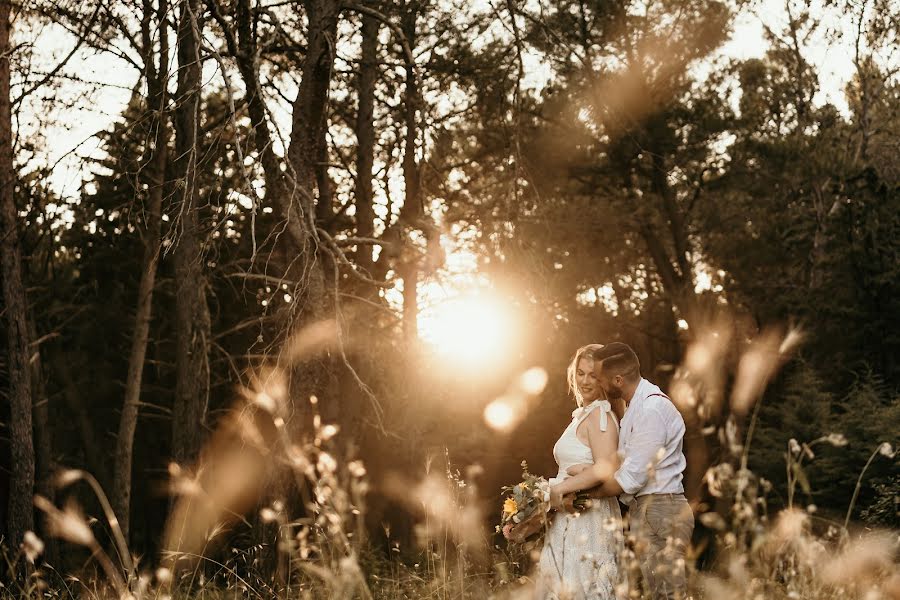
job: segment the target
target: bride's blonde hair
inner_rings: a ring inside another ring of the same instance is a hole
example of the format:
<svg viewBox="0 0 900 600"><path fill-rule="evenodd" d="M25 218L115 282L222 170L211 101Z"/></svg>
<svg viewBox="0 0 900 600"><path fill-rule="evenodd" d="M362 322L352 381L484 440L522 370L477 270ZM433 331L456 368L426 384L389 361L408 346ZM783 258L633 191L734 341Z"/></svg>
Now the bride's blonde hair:
<svg viewBox="0 0 900 600"><path fill-rule="evenodd" d="M578 364L581 360L586 359L593 361L597 360L596 355L604 346L601 344L589 344L579 348L575 354L567 369L567 381L570 392L572 392L579 407L584 406L584 399L578 387L576 376ZM601 396L603 394L601 389Z"/></svg>

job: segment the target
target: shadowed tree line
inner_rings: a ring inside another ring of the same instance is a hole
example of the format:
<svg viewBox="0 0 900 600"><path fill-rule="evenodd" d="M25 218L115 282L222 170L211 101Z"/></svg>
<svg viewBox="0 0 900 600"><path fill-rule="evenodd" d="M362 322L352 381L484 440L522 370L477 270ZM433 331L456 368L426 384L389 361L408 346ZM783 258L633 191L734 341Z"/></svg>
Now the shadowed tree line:
<svg viewBox="0 0 900 600"><path fill-rule="evenodd" d="M703 0L508 2L473 10L467 2L142 0L17 4L0 0L0 200L4 329L8 343L2 355L5 541L14 548L35 525L32 495L54 496L53 477L62 468L82 468L99 478L135 551L156 551L168 508L169 463L191 464L238 394L267 365L287 371L288 431L298 440L312 436L315 404L324 422L338 424L342 452L364 460L374 482L367 525L377 540L384 523L392 523L395 539L411 540L413 519L376 483L391 472L422 473L427 457L447 452L456 465L482 464L482 492L491 502L525 457L534 472L552 471L551 445L570 414L562 373L577 345L622 340L637 349L646 376L667 387L690 344L709 334L732 340L721 360L736 364L751 339L769 326L796 326L805 335L799 354L764 392L749 467L785 492L784 456L791 438L807 442L832 432L845 433L849 446L825 450L802 471L803 501L842 515L873 443L897 440L900 339L900 96L897 6L890 0L829 6L843 20L826 43L855 48L852 74L838 106L823 100L822 74L814 67L816 36L829 27L826 17L788 0L784 30L769 30L763 57L739 61L721 55L740 5ZM465 245L519 322L517 338L490 373L468 372L418 341L423 291L430 282L451 280L447 240ZM17 137L37 105L65 113L65 92L76 87L100 104L104 91L79 78L74 48L132 72L131 98L108 130L99 133L101 157L84 159L87 175L78 192L62 198L51 182L52 165L34 165L53 142ZM523 368L545 367L551 378L539 404L507 438L482 423L481 410ZM898 472L888 461L874 465L865 482L853 517L897 527ZM695 443L711 461L725 444L700 430L730 420L743 429L748 418L711 399L695 428ZM325 350L299 361L291 336L322 320L335 320L342 334ZM42 26L68 33L66 51L36 63ZM703 497L704 463L689 473L690 494ZM271 499L283 496L287 485L275 470L267 475Z"/></svg>

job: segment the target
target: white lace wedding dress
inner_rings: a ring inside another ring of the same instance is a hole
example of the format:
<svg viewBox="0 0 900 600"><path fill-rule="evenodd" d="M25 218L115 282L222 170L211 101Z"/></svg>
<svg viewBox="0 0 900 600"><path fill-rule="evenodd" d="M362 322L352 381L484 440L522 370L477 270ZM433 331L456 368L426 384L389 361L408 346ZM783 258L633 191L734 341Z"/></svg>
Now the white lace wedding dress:
<svg viewBox="0 0 900 600"><path fill-rule="evenodd" d="M592 506L581 514L556 513L545 536L539 564L537 584L537 598L548 600L562 598L585 600L614 600L615 587L619 580L616 560L621 541L621 512L616 497L594 500ZM610 426L619 427L608 400L599 400L573 412L573 419L554 446L554 456L559 467L559 473L552 483L568 476L566 470L573 465L593 462L592 450L576 436L577 427L594 411L600 410L601 429L605 431Z"/></svg>

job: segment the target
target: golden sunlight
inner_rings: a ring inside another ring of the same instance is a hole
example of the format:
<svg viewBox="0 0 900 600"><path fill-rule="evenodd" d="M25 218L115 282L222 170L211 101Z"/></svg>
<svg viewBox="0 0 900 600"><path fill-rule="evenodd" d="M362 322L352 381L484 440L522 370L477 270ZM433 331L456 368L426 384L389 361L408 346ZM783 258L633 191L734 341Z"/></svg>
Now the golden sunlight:
<svg viewBox="0 0 900 600"><path fill-rule="evenodd" d="M510 351L509 340L513 333L512 321L509 310L497 299L485 293L473 293L447 300L425 310L419 315L419 330L421 338L432 346L439 355L458 361L475 364L490 360L499 353Z"/></svg>

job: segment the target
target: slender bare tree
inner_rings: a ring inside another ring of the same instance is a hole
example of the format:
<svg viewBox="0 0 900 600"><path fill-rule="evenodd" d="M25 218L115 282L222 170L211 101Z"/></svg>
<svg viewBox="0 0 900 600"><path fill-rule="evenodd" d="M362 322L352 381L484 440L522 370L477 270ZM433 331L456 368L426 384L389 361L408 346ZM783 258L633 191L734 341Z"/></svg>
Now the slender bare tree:
<svg viewBox="0 0 900 600"><path fill-rule="evenodd" d="M297 96L292 105L292 127L287 154L287 166L275 152L262 87L254 15L248 0L239 0L236 5L234 24L235 36L214 2L210 1L215 17L224 30L229 51L236 56L239 69L247 91L247 106L264 175L267 199L271 198L285 223L290 238L291 252L297 256L292 269L298 276L289 278L300 283L296 296L300 310L299 321L305 321L330 316L333 299L328 287L321 257L331 250L317 228L315 193L320 182L317 172L326 133L328 100L334 57L334 47L340 3L333 0L310 0L304 3L308 15L307 49L302 65L302 77ZM330 203L330 194L319 189L319 203ZM331 213L331 208L319 207L319 214Z"/></svg>
<svg viewBox="0 0 900 600"><path fill-rule="evenodd" d="M32 397L31 372L29 364L29 330L27 324L27 303L22 274L20 242L17 225L17 211L14 198L15 174L13 163L13 145L10 88L10 61L11 1L0 0L0 219L2 226L0 233L0 250L2 254L2 273L3 297L7 322L10 418L9 431L11 454L11 481L8 506L7 527L8 541L14 549L22 540L25 532L33 528L32 498L34 493L35 461L32 427Z"/></svg>
<svg viewBox="0 0 900 600"><path fill-rule="evenodd" d="M421 179L420 166L416 157L419 130L418 113L421 106L419 84L414 63L408 61L405 68L404 113L405 134L402 166L405 188L404 203L400 213L399 224L403 229L401 235L405 241L397 271L403 280L403 306L402 321L404 336L409 345L418 339L418 285L423 267L423 256L409 236L413 230L422 230L430 239L435 233L425 214L421 190ZM416 47L417 23L421 6L419 0L407 0L401 8L401 29L406 42L410 48Z"/></svg>
<svg viewBox="0 0 900 600"><path fill-rule="evenodd" d="M172 456L177 462L193 458L201 445L209 388L208 350L210 335L210 322L206 296L205 262L200 227L201 223L198 204L197 167L199 148L201 73L199 17L199 0L179 0L177 48L178 65L176 105L174 110L175 140L174 175L176 179L175 203L178 208L178 237L174 255L176 287L176 394L173 415Z"/></svg>
<svg viewBox="0 0 900 600"><path fill-rule="evenodd" d="M355 215L357 236L361 238L372 238L374 234L373 188L372 183L375 140L374 108L375 102L375 88L378 72L377 52L378 48L379 21L371 15L363 14L361 28L362 40L360 69L357 83L358 93L358 106L356 122L357 149ZM357 264L365 273L371 273L373 264L372 247L366 244L358 247L355 258Z"/></svg>
<svg viewBox="0 0 900 600"><path fill-rule="evenodd" d="M160 253L161 217L168 152L169 135L166 86L169 47L166 14L168 7L168 0L159 0L155 9L151 0L144 0L141 27L142 52L144 60L144 76L147 82L151 126L154 136L149 153L149 171L153 179L150 189L141 273L124 400L118 430L112 499L113 505L126 539L130 528L130 506L133 446L139 410L142 378L149 335L153 302L153 295ZM159 54L154 58L154 41L150 32L155 11Z"/></svg>

